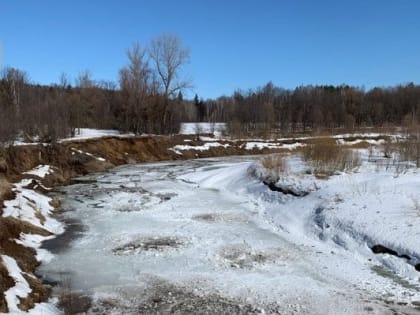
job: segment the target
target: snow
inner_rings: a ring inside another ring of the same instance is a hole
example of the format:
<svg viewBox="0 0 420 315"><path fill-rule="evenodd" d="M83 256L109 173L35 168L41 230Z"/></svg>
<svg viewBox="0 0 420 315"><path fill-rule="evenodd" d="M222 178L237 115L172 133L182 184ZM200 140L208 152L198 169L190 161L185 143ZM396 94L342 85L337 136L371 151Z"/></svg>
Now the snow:
<svg viewBox="0 0 420 315"><path fill-rule="evenodd" d="M169 149L169 150L173 151L178 154L183 154L179 151L193 150L200 151L206 151L210 149L210 148L221 147L226 148L230 146L229 144L223 144L216 142L208 142L201 145L177 145Z"/></svg>
<svg viewBox="0 0 420 315"><path fill-rule="evenodd" d="M99 129L83 128L77 128L76 130L76 134L74 137L70 137L59 140L58 142L79 141L101 138L106 137L116 137L123 138L136 136L132 133L122 134L120 131L116 130Z"/></svg>
<svg viewBox="0 0 420 315"><path fill-rule="evenodd" d="M49 236L43 236L35 234L27 234L21 233L20 238L15 242L29 248L32 248L36 250L36 257L37 261L42 262L50 262L53 257L53 256L50 252L45 249L42 249L41 246L43 241L51 239L55 237L55 235Z"/></svg>
<svg viewBox="0 0 420 315"><path fill-rule="evenodd" d="M96 129L86 128L77 128L76 131L76 135L68 139L76 140L85 139L98 138L112 136L116 136L122 134L117 130Z"/></svg>
<svg viewBox="0 0 420 315"><path fill-rule="evenodd" d="M29 171L24 173L25 174L39 176L37 177L43 178L48 175L52 173L52 169L51 166L47 165L40 165Z"/></svg>
<svg viewBox="0 0 420 315"><path fill-rule="evenodd" d="M5 293L5 297L9 311L8 314L13 314L17 315L24 314L34 315L38 314L49 315L55 315L60 313L59 310L50 303L37 303L34 308L33 308L27 312L20 310L18 306L20 303L20 298L27 298L31 291L31 289L26 279L23 276L23 272L19 267L15 259L9 256L5 255L1 255L1 260L6 268L11 278L15 281L15 285L7 290Z"/></svg>
<svg viewBox="0 0 420 315"><path fill-rule="evenodd" d="M32 179L23 179L22 181L15 184L13 190L16 194L16 199L4 201L3 217L14 217L23 221L25 221L42 228L54 234L59 234L63 232L63 225L55 219L51 217L52 212L54 209L50 204L51 198L50 198L31 189L25 187L32 183Z"/></svg>
<svg viewBox="0 0 420 315"><path fill-rule="evenodd" d="M57 253L51 261L41 266L40 273L53 278L70 271L74 289L90 295L92 291L97 303L111 294L116 299L124 299L124 305L135 310L139 287L154 288L152 278L193 289L198 295L215 294L265 307L274 304L280 306L282 314L302 313L311 314L370 314L369 307L379 315L390 310L383 300L391 300L394 308L403 307L397 304L420 300L419 275L412 266L420 261L420 247L417 240L420 234L419 216L420 178L416 169L409 169L402 175L367 162L355 173L345 173L322 180L305 173L306 166L298 156L288 155L289 175L276 184L306 190L310 193L303 198L271 191L262 182L263 172L257 173L258 161L251 157L238 157L146 164L121 167L95 177L98 182L66 187L65 217L69 219L81 219L87 232L73 242L67 251ZM377 243L388 246L399 253L411 256L410 261L385 254L374 255L369 247ZM177 245L148 250L145 243L167 238ZM133 299L126 299L114 292L132 292ZM410 314L410 305L403 310Z"/></svg>
<svg viewBox="0 0 420 315"><path fill-rule="evenodd" d="M104 158L100 157L98 157L88 152L85 152L81 150L75 148L71 148L72 152L73 150L73 155L74 153L78 153L81 154L86 155L95 159L102 162L107 161Z"/></svg>
<svg viewBox="0 0 420 315"><path fill-rule="evenodd" d="M217 135L221 135L226 129L226 124L224 123L214 123L195 122L191 123L182 123L180 128L180 132L178 133L188 135L200 133L205 134L209 134L211 133Z"/></svg>
<svg viewBox="0 0 420 315"><path fill-rule="evenodd" d="M351 145L349 146L355 145L361 143L366 143L372 145L381 145L385 143L385 140L383 139L376 140L370 139L358 139L351 141L347 141L343 139L337 139L337 144L344 145Z"/></svg>
<svg viewBox="0 0 420 315"><path fill-rule="evenodd" d="M41 247L43 241L54 238L56 234L60 234L64 231L63 224L52 217L53 208L50 204L51 198L41 194L27 187L35 182L35 186L44 186L37 180L26 178L15 184L13 190L16 195L15 199L4 201L3 217L14 217L20 220L25 221L52 233L52 236L43 236L35 234L28 234L22 233L16 243L20 244L26 247L33 248L36 252L36 259L40 262L49 262L54 257L51 253ZM25 313L18 308L20 302L19 298L25 298L30 294L31 289L15 259L6 255L2 255L1 260L7 269L8 273L15 280L15 285L6 291L5 295L10 314L60 314L59 310L55 307L53 302L36 304L34 308ZM25 175L33 175L42 178L53 172L53 168L48 165L40 165L23 174ZM26 274L31 278L33 275Z"/></svg>
<svg viewBox="0 0 420 315"><path fill-rule="evenodd" d="M338 134L333 136L333 138L339 139L340 138L377 138L382 136L393 137L401 138L403 137L402 135L397 133L398 134L392 133L393 134L387 133L377 133L371 132L369 133L354 133Z"/></svg>
<svg viewBox="0 0 420 315"><path fill-rule="evenodd" d="M295 149L299 147L305 146L305 144L299 143L299 142L291 144L276 143L268 142L254 142L250 141L242 145L246 150L251 150L256 149L261 150L266 148L267 149L286 149L291 150Z"/></svg>
<svg viewBox="0 0 420 315"><path fill-rule="evenodd" d="M5 292L5 296L9 310L9 312L19 312L18 304L20 303L19 298L26 298L31 291L28 283L24 277L22 276L22 272L13 258L5 255L1 255L3 263L8 271L10 276L15 280L15 286L10 288Z"/></svg>

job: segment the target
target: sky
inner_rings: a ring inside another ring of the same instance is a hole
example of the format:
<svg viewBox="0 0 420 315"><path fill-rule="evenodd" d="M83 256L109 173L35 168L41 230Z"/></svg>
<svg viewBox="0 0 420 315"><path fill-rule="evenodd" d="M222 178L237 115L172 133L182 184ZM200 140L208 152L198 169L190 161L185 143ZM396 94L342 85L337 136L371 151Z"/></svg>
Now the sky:
<svg viewBox="0 0 420 315"><path fill-rule="evenodd" d="M310 84L349 84L369 89L375 86L389 86L411 82L420 83L420 1L416 0L317 0L147 0L107 0L77 0L67 1L45 0L0 0L0 67L10 66L25 70L33 82L43 84L57 83L61 74L66 73L73 81L83 70L89 70L95 80L108 80L118 82L118 70L127 63L126 51L136 41L145 48L151 39L163 33L176 34L190 51L190 62L184 67L184 74L193 80L193 87L187 94L208 98L231 94L238 89L245 90L262 86L270 81L279 87L290 88Z"/></svg>

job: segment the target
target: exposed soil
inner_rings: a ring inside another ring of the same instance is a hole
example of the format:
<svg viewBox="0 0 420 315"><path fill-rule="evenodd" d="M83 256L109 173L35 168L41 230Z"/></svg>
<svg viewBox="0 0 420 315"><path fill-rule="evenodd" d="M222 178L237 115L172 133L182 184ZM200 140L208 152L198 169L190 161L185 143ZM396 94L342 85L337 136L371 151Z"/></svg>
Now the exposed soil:
<svg viewBox="0 0 420 315"><path fill-rule="evenodd" d="M235 315L250 314L280 314L280 307L277 305L266 305L259 307L238 301L222 297L215 294L209 295L203 295L193 292L187 288L176 286L162 281L154 284L153 286L145 288L143 292L136 292L136 297L129 296L125 296L125 292L120 293L125 298L115 298L101 299L92 304L91 308L85 313L90 314L125 314L188 314L207 315L218 314Z"/></svg>
<svg viewBox="0 0 420 315"><path fill-rule="evenodd" d="M223 260L228 262L230 268L251 269L258 265L268 263L272 263L277 260L284 259L281 254L278 250L256 251L247 246L242 244L238 244L225 247L221 250L220 255L223 259Z"/></svg>
<svg viewBox="0 0 420 315"><path fill-rule="evenodd" d="M272 182L268 182L264 181L263 183L272 191L279 192L288 195L292 195L296 197L303 197L309 194L309 192L305 191L297 191L293 189L284 187L280 187L276 185L276 184Z"/></svg>
<svg viewBox="0 0 420 315"><path fill-rule="evenodd" d="M113 249L113 253L117 255L122 255L129 254L137 252L146 251L161 251L173 248L178 248L185 243L180 240L175 238L165 237L160 238L147 238L139 239L117 247Z"/></svg>

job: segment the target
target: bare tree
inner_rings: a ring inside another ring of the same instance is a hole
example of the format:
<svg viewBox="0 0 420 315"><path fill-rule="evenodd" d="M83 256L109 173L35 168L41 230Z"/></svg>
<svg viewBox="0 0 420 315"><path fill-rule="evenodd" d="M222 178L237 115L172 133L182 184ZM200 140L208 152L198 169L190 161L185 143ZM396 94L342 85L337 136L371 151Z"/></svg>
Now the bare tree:
<svg viewBox="0 0 420 315"><path fill-rule="evenodd" d="M8 83L10 93L14 107L15 107L16 115L19 116L22 105L22 94L25 87L29 82L27 73L21 70L14 68L6 68L3 72L2 79Z"/></svg>
<svg viewBox="0 0 420 315"><path fill-rule="evenodd" d="M127 66L123 67L119 72L120 87L123 94L124 103L123 126L126 129L138 133L142 131L144 132L148 123L146 115L147 109L146 104L151 77L150 73L151 73L146 57L146 52L140 47L139 43L135 43L127 52L127 56L129 61Z"/></svg>
<svg viewBox="0 0 420 315"><path fill-rule="evenodd" d="M177 36L168 34L163 34L151 41L149 52L150 57L154 64L157 75L163 88L163 93L165 100L162 119L162 127L165 128L168 113L169 99L176 96L178 92L183 90L191 86L189 80L180 78L182 69L189 60L189 50L182 47L180 39Z"/></svg>

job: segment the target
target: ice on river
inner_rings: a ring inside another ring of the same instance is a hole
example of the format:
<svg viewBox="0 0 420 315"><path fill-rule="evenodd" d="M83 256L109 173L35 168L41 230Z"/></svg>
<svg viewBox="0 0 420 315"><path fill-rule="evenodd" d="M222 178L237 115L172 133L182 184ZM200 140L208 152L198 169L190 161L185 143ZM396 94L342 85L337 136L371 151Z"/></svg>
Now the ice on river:
<svg viewBox="0 0 420 315"><path fill-rule="evenodd" d="M252 306L252 313L347 314L385 314L401 307L397 302L409 303L420 298L420 293L413 278L414 273L390 276L383 263L385 259L390 264L391 259L370 253L363 238L345 242L346 246L334 241L338 234L351 239L352 233L340 234L340 222L347 222L346 231L354 227L361 235L362 228L343 219L337 213L340 203L323 217L322 224L331 224L333 230L322 239L318 219L314 214L317 207L327 205L329 201L322 196L323 190L332 198L335 194L333 187L350 183L354 201L358 206L358 193L365 198L362 178L343 175L319 185L320 190L312 192L306 197L285 197L271 191L247 170L256 161L250 157L226 158L124 166L92 178L97 180L65 187L66 195L61 216L63 220L80 220L85 228L79 237L74 239L66 250L59 250L52 261L41 266L40 273L50 280L61 281L70 278L72 289L93 296L94 305L104 305L101 301L112 298L114 305L112 311L129 313L148 299L146 292L151 292L165 282L169 288L163 294L174 297L181 287L190 302L192 297L218 296L217 305L224 308L236 301L240 307ZM164 299L166 307L175 304L161 296L158 300L152 299L156 307Z"/></svg>

